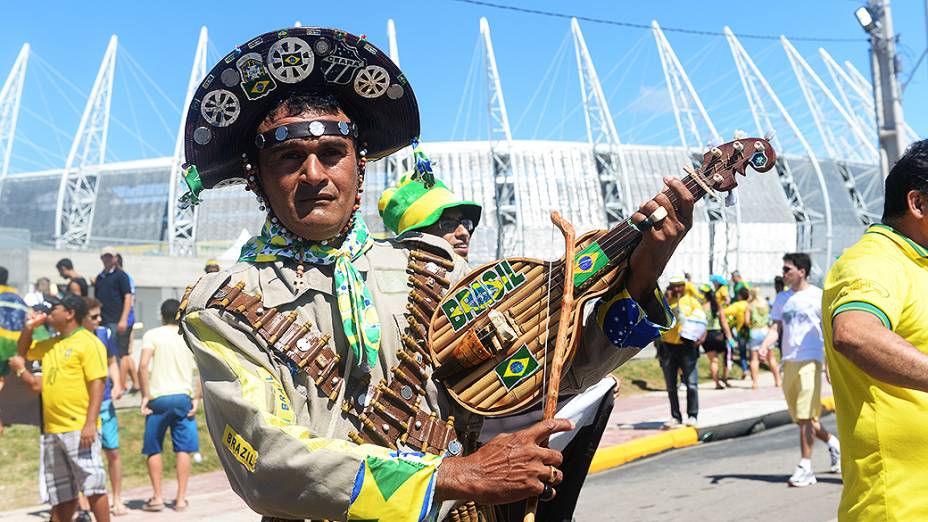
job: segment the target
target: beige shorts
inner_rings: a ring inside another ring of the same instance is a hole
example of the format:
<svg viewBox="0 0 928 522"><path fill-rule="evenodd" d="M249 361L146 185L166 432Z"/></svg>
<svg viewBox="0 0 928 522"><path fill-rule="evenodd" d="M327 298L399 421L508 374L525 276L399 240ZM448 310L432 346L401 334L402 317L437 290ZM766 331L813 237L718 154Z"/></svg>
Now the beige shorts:
<svg viewBox="0 0 928 522"><path fill-rule="evenodd" d="M783 361L783 390L791 418L795 422L812 419L816 420L820 419L821 400L822 363L816 360L794 361Z"/></svg>

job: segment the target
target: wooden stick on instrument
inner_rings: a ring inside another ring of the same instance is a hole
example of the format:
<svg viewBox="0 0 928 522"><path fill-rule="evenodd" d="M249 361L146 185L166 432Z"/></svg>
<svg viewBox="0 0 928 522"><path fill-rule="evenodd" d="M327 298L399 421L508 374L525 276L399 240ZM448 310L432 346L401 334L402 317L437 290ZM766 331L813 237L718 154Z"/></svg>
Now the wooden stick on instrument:
<svg viewBox="0 0 928 522"><path fill-rule="evenodd" d="M573 310L574 271L575 261L575 231L571 223L566 220L556 211L551 211L551 217L552 223L560 229L565 238L564 275L564 285L554 353L548 378L547 392L544 404L543 420L553 419L556 411L562 368L568 351L567 346L571 315ZM538 497L528 499L524 518L524 522L534 522L537 509ZM544 441L545 447L548 441Z"/></svg>

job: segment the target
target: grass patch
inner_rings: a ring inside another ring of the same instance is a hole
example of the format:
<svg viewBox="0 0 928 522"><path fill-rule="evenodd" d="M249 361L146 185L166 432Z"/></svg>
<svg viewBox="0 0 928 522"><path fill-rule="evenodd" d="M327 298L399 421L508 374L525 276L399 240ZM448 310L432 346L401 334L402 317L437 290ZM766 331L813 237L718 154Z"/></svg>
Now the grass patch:
<svg viewBox="0 0 928 522"><path fill-rule="evenodd" d="M3 471L0 475L0 511L38 504L39 440L39 428L34 426L6 426L4 434L0 438L0 460ZM118 410L120 452L123 469L123 491L149 483L146 459L141 453L144 430L144 419L137 407ZM199 406L197 414L198 432L202 462L193 464L193 474L197 474L222 469L207 431L203 409ZM164 480L172 480L175 476L175 457L168 433L163 446Z"/></svg>
<svg viewBox="0 0 928 522"><path fill-rule="evenodd" d="M649 391L666 391L662 369L657 358L635 359L627 362L612 373L622 380L622 393L641 393ZM697 363L699 383L711 380L708 357L701 353ZM729 379L734 380L741 379L742 371L736 360L729 373ZM766 368L763 364L762 370Z"/></svg>

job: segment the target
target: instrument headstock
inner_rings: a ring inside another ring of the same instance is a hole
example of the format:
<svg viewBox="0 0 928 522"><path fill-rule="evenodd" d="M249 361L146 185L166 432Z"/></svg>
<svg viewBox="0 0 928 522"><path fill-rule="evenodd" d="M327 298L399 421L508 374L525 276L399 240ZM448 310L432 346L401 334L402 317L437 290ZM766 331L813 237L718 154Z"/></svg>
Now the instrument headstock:
<svg viewBox="0 0 928 522"><path fill-rule="evenodd" d="M700 172L707 183L715 190L722 192L733 190L737 185L736 172L744 176L748 166L759 172L766 172L773 168L777 157L773 147L767 138L742 138L709 149L704 155Z"/></svg>

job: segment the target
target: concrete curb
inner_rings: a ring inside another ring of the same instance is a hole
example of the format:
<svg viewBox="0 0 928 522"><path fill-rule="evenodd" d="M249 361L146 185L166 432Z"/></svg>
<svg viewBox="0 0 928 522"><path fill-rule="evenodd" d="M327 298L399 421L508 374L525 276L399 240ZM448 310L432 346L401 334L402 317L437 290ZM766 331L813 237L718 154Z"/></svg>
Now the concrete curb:
<svg viewBox="0 0 928 522"><path fill-rule="evenodd" d="M673 449L696 445L701 441L707 442L748 435L767 429L791 423L788 411L783 410L722 425L698 429L690 427L676 429L640 438L613 446L597 449L590 466L589 473L594 474L618 467L628 462ZM821 399L823 411L830 413L835 411L834 399L831 395Z"/></svg>

